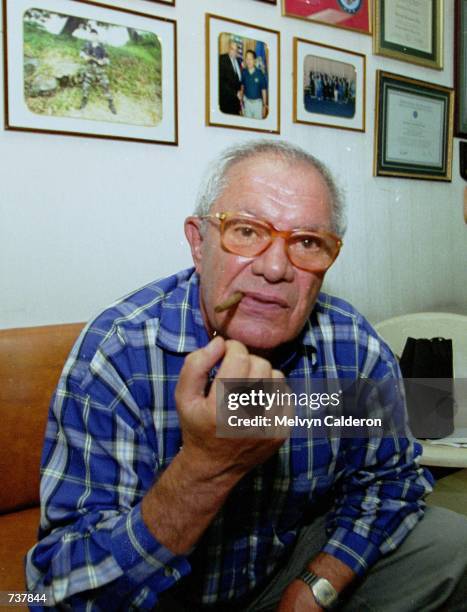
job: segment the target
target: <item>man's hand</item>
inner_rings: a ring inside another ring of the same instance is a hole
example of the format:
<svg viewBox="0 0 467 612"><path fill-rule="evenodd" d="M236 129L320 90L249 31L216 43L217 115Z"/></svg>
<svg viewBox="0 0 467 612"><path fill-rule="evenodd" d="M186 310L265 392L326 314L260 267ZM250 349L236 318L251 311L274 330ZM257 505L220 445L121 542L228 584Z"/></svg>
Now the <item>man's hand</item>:
<svg viewBox="0 0 467 612"><path fill-rule="evenodd" d="M256 465L265 462L283 443L285 438L254 439L250 438L221 439L216 437L216 386L214 381L207 396L204 395L210 369L224 356L216 378L225 379L250 379L254 380L278 378L283 379L283 374L274 369L267 360L250 354L244 345L234 340L225 341L221 338L217 338L205 348L192 353L187 357L181 372L175 395L183 436L183 452L189 459L189 464L198 466L205 472L207 465L214 475L229 472L242 476Z"/></svg>
<svg viewBox="0 0 467 612"><path fill-rule="evenodd" d="M185 361L175 393L183 437L183 447L142 500L142 516L149 529L158 540L175 554L186 554L197 542L224 503L228 494L242 476L256 465L265 461L283 444L285 438L253 439L216 439L216 412L215 383L206 397L205 392L210 370L224 357L218 372L218 378L241 378L246 379L283 378L281 373L273 369L270 363L266 360L249 354L245 346L235 341L225 341L219 336L203 348L190 354Z"/></svg>
<svg viewBox="0 0 467 612"><path fill-rule="evenodd" d="M316 601L309 587L300 579L295 580L287 587L282 595L281 600L277 609L277 612L317 612L323 610Z"/></svg>

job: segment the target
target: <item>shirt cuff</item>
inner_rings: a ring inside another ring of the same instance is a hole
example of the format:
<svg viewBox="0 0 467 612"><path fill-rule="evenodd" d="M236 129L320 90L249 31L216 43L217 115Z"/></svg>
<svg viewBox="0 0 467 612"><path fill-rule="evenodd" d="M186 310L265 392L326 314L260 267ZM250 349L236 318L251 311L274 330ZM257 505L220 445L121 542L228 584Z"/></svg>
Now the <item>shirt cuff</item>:
<svg viewBox="0 0 467 612"><path fill-rule="evenodd" d="M124 572L123 580L127 583L125 588L130 589L146 584L159 593L169 588L184 576L190 573L191 567L185 556L176 555L164 546L151 534L142 517L141 510L141 502L120 519L116 524L112 532L111 541L111 550L114 557Z"/></svg>
<svg viewBox="0 0 467 612"><path fill-rule="evenodd" d="M340 527L335 530L322 550L340 560L348 566L359 576L363 576L366 572L381 556L380 548L364 537L352 531Z"/></svg>

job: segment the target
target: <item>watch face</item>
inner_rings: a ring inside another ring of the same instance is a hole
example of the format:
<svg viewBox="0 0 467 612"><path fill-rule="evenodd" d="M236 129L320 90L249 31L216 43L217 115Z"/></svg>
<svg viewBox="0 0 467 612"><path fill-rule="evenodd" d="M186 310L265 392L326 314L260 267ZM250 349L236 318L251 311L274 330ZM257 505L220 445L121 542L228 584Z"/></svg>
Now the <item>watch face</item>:
<svg viewBox="0 0 467 612"><path fill-rule="evenodd" d="M319 605L326 609L331 609L336 602L337 602L338 596L337 592L328 580L323 578L318 578L314 583L312 589L314 595Z"/></svg>

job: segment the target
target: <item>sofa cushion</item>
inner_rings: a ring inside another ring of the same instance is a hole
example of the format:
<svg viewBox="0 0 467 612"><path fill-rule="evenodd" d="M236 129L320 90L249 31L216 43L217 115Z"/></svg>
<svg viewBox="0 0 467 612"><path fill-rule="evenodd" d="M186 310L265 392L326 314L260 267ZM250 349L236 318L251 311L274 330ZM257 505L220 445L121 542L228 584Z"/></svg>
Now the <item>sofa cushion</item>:
<svg viewBox="0 0 467 612"><path fill-rule="evenodd" d="M26 590L24 572L24 559L26 552L36 543L40 516L40 511L38 507L0 516L0 591L18 591L22 592ZM23 609L27 609L26 605Z"/></svg>
<svg viewBox="0 0 467 612"><path fill-rule="evenodd" d="M39 467L49 402L68 354L83 325L83 323L16 329L0 330L0 431L0 514L24 507L37 505L39 501Z"/></svg>

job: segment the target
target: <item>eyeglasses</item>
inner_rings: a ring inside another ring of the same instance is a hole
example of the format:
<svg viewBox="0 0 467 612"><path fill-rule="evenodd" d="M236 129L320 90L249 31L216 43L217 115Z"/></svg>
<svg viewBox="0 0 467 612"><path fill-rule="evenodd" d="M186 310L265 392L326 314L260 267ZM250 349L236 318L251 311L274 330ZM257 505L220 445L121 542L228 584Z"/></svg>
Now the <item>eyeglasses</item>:
<svg viewBox="0 0 467 612"><path fill-rule="evenodd" d="M267 221L259 219L244 213L220 212L213 215L204 215L199 218L220 221L221 244L227 252L246 257L255 257L266 251L277 236L285 240L285 251L291 263L298 268L317 273L325 272L333 263L338 256L342 243L338 236L330 232L299 229L288 231L280 231Z"/></svg>

